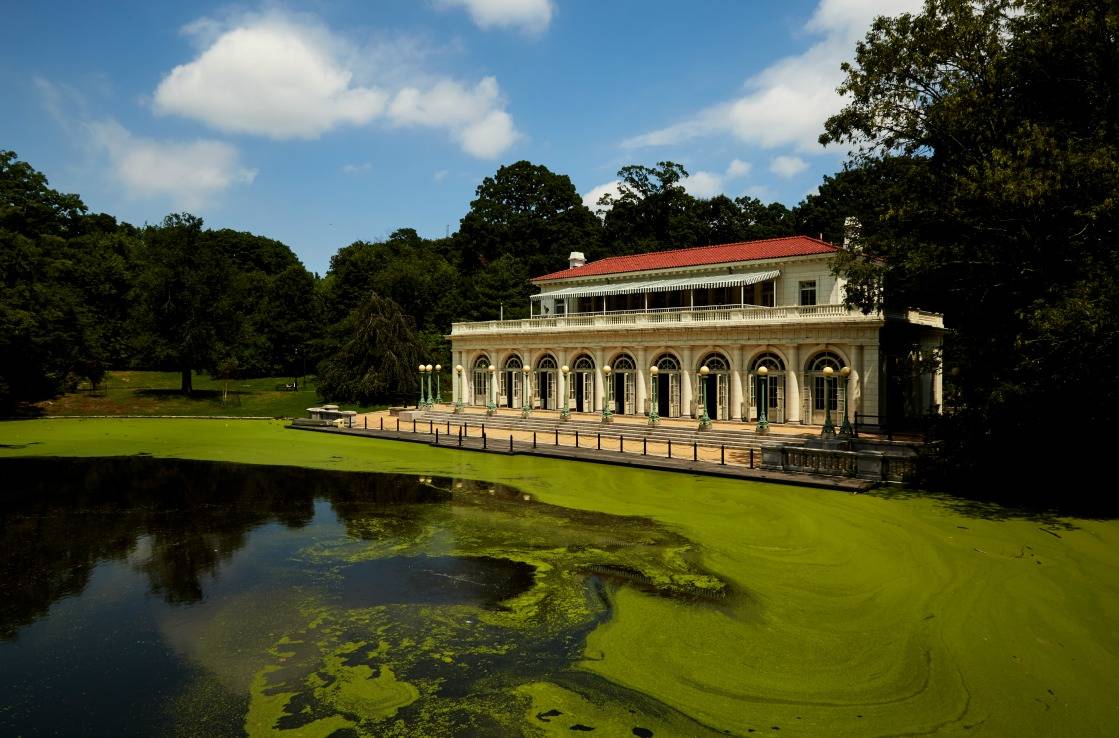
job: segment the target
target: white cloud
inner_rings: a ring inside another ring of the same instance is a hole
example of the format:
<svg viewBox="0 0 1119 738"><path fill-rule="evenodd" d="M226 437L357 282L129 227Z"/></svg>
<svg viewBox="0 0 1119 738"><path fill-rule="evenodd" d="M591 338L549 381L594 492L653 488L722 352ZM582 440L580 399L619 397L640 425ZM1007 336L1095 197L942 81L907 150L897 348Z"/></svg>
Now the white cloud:
<svg viewBox="0 0 1119 738"><path fill-rule="evenodd" d="M445 169L437 170L433 175L433 180L436 182L441 182L449 175L449 171Z"/></svg>
<svg viewBox="0 0 1119 738"><path fill-rule="evenodd" d="M683 180L681 184L686 191L694 197L704 199L708 199L725 192L726 187L730 181L744 177L752 170L752 165L739 159L733 159L722 174L700 170L693 173Z"/></svg>
<svg viewBox="0 0 1119 738"><path fill-rule="evenodd" d="M723 177L718 174L700 170L693 173L681 181L681 186L695 198L708 199L722 192L723 186Z"/></svg>
<svg viewBox="0 0 1119 738"><path fill-rule="evenodd" d="M342 172L348 174L358 174L365 173L371 170L372 166L371 162L365 162L361 163L347 163L341 167Z"/></svg>
<svg viewBox="0 0 1119 738"><path fill-rule="evenodd" d="M477 26L484 29L495 27L507 28L516 27L531 33L536 33L545 30L549 24L554 10L551 0L438 0L439 4L445 7L461 7L466 9Z"/></svg>
<svg viewBox="0 0 1119 738"><path fill-rule="evenodd" d="M466 152L479 158L494 158L513 144L521 136L516 130L511 116L502 109L503 101L496 80L492 77L485 77L470 89L454 81L446 80L439 82L426 91L411 86L399 91L388 108L388 117L394 124L443 128L449 130Z"/></svg>
<svg viewBox="0 0 1119 738"><path fill-rule="evenodd" d="M769 167L770 171L782 178L790 178L802 172L808 168L808 163L803 159L796 156L781 155L773 158Z"/></svg>
<svg viewBox="0 0 1119 738"><path fill-rule="evenodd" d="M217 195L236 185L252 183L257 172L241 165L237 148L216 140L162 141L135 136L115 121L99 121L85 124L95 146L107 155L114 178L123 185L128 195L137 199L165 197L170 199L176 207L195 209L206 205Z"/></svg>
<svg viewBox="0 0 1119 738"><path fill-rule="evenodd" d="M275 139L314 138L341 124L362 125L382 114L389 96L382 90L353 84L353 73L343 65L323 34L277 16L257 19L254 24L235 27L222 34L192 62L175 67L159 84L154 95L154 111L198 119L218 129L230 132L261 134Z"/></svg>
<svg viewBox="0 0 1119 738"><path fill-rule="evenodd" d="M450 79L441 79L412 71L417 51L407 43L361 48L321 26L311 17L275 13L263 16L246 16L225 26L209 19L198 20L183 29L199 43L201 51L194 61L175 67L159 84L154 95L154 111L197 119L219 130L267 136L274 139L315 138L341 125L363 126L379 120L398 126L421 126L446 130L470 156L493 159L520 138L495 79L487 76L472 87ZM398 56L401 68L393 67Z"/></svg>
<svg viewBox="0 0 1119 738"><path fill-rule="evenodd" d="M582 195L582 200L584 205L591 210L597 212L600 208L598 202L601 197L608 194L617 199L620 194L619 187L621 183L619 180L609 182L598 185Z"/></svg>
<svg viewBox="0 0 1119 738"><path fill-rule="evenodd" d="M805 27L805 31L823 37L801 54L781 59L747 80L745 95L712 106L676 124L630 138L623 145L633 147L670 145L698 137L728 133L746 142L766 148L791 147L801 152L819 153L818 137L826 119L842 107L843 100L835 90L844 78L839 66L841 62L852 57L855 42L865 33L875 16L920 11L923 0L821 0Z"/></svg>
<svg viewBox="0 0 1119 738"><path fill-rule="evenodd" d="M748 175L752 169L752 165L750 163L744 162L738 159L733 159L728 166L726 172L726 176L729 178L737 178Z"/></svg>

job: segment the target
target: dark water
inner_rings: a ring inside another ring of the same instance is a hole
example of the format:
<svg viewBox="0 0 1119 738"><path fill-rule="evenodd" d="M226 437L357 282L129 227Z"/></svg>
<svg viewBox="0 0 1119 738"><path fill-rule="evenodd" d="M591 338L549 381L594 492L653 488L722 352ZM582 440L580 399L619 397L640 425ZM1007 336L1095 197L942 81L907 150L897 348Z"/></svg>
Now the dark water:
<svg viewBox="0 0 1119 738"><path fill-rule="evenodd" d="M589 679L563 676L579 655L587 633L608 615L607 580L593 573L604 567L657 559L660 544L680 545L642 521L625 522L531 503L514 489L468 481L130 457L110 459L13 459L0 461L3 494L0 529L0 735L166 735L321 734L327 719L348 721L338 735L381 735L380 726L395 718L399 735L519 735L525 699L514 695L516 685L537 680ZM265 730L251 727L275 694L292 695L279 713L259 718ZM535 587L540 594L531 608L511 608L509 603ZM337 685L377 686L378 692L354 696ZM552 555L546 579L528 562ZM557 552L571 558L570 572L555 564Z"/></svg>

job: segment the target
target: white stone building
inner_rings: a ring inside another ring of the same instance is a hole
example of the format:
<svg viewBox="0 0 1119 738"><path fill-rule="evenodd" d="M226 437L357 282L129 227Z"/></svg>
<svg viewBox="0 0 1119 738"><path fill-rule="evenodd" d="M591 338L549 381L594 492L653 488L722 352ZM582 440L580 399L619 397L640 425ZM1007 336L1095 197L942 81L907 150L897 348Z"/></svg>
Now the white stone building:
<svg viewBox="0 0 1119 738"><path fill-rule="evenodd" d="M571 412L601 412L606 403L615 414L648 415L653 381L657 382L657 413L662 417L698 417L702 395L712 420L756 421L764 381L769 422L822 425L829 405L837 425L846 411L870 417L870 422L940 410L942 377L938 368L916 374L901 357L938 355L943 333L942 316L916 310L870 315L843 307L843 281L832 274L829 263L839 248L820 240L799 236L616 257L585 263L582 254L572 253L570 268L531 280L541 291L532 297L531 318L454 324L451 333L453 362L464 370L453 378L453 400L475 406L560 409L566 392ZM899 367L906 367L906 377L890 376ZM769 370L764 380L756 372L762 365ZM845 379L838 370L851 367Z"/></svg>

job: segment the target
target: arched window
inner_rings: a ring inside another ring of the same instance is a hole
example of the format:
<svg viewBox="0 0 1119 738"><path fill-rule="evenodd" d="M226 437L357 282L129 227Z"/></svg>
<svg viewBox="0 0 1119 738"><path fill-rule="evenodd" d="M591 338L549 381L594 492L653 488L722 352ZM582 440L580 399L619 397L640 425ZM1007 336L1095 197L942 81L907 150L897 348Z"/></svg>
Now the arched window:
<svg viewBox="0 0 1119 738"><path fill-rule="evenodd" d="M576 359L574 366L574 371L581 372L594 370L594 363L588 356L583 355Z"/></svg>
<svg viewBox="0 0 1119 738"><path fill-rule="evenodd" d="M474 369L476 370L487 371L490 364L490 362L487 356L483 354L479 356L476 360L474 364Z"/></svg>
<svg viewBox="0 0 1119 738"><path fill-rule="evenodd" d="M680 365L678 360L673 356L669 354L664 354L655 361L654 364L661 372L680 372Z"/></svg>
<svg viewBox="0 0 1119 738"><path fill-rule="evenodd" d="M729 362L721 354L713 353L704 358L699 364L700 367L707 365L710 372L729 372Z"/></svg>
<svg viewBox="0 0 1119 738"><path fill-rule="evenodd" d="M636 363L628 354L622 354L615 358L612 368L614 372L631 372L636 370Z"/></svg>
<svg viewBox="0 0 1119 738"><path fill-rule="evenodd" d="M765 366L770 373L775 372L783 372L785 369L782 359L776 354L772 352L765 352L756 357L752 362L751 371L756 372L758 368Z"/></svg>
<svg viewBox="0 0 1119 738"><path fill-rule="evenodd" d="M838 380L838 372L844 365L843 359L832 352L824 351L813 356L806 365L806 370L812 378L812 408L815 414L838 411L840 387ZM823 374L825 367L830 367L833 371L832 377L828 378ZM814 415L814 420L822 421Z"/></svg>
<svg viewBox="0 0 1119 738"><path fill-rule="evenodd" d="M843 360L837 355L831 352L824 351L811 358L806 367L806 371L811 372L823 372L825 367L830 366L834 371L838 372L844 365Z"/></svg>
<svg viewBox="0 0 1119 738"><path fill-rule="evenodd" d="M538 370L557 370L557 364L554 358L551 355L547 355L540 359L537 366Z"/></svg>
<svg viewBox="0 0 1119 738"><path fill-rule="evenodd" d="M516 355L511 355L506 361L505 366L506 370L518 369L522 368L522 363L520 358Z"/></svg>

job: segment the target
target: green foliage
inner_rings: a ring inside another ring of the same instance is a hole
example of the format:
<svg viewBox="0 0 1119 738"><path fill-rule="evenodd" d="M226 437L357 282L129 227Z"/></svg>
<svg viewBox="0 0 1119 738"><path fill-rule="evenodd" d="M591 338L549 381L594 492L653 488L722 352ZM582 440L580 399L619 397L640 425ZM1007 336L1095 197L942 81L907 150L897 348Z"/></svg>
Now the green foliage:
<svg viewBox="0 0 1119 738"><path fill-rule="evenodd" d="M947 428L953 468L971 473L997 464L1015 470L1024 428L1075 408L1081 431L1100 439L1119 410L1119 390L1110 376L1109 358L1119 354L1119 311L1115 310L1114 285L1119 274L1116 252L1116 195L1119 184L1119 6L1085 0L983 0L930 0L921 14L878 19L858 49L842 88L851 102L827 123L822 142L845 142L855 147L850 182L870 183L892 169L904 172L868 225L891 238L867 237L866 253L881 260L888 300L943 311L951 328L946 362L960 371L954 391L961 408ZM1074 381L1069 405L1057 403L1057 387ZM864 288L859 300L873 299L874 291ZM864 285L871 275L853 273Z"/></svg>
<svg viewBox="0 0 1119 738"><path fill-rule="evenodd" d="M160 226L146 229L137 285L137 307L136 316L142 354L158 365L163 365L180 371L182 378L181 392L189 395L193 370L213 369L221 356L222 345L232 342L239 333L241 314L235 310L233 266L227 256L210 239L203 237L202 220L187 213L167 215Z"/></svg>
<svg viewBox="0 0 1119 738"><path fill-rule="evenodd" d="M398 401L410 396L418 384L417 366L420 362L418 339L411 321L395 302L371 292L363 303L343 321L340 334L350 337L321 364L319 371L319 393L326 399L364 403L386 401Z"/></svg>
<svg viewBox="0 0 1119 738"><path fill-rule="evenodd" d="M105 215L89 216L77 195L64 195L48 187L46 178L24 162L17 161L13 152L0 152L0 413L9 414L20 404L53 396L82 377L97 380L107 365L127 353L126 322L131 274L131 253L135 243L135 231Z"/></svg>

